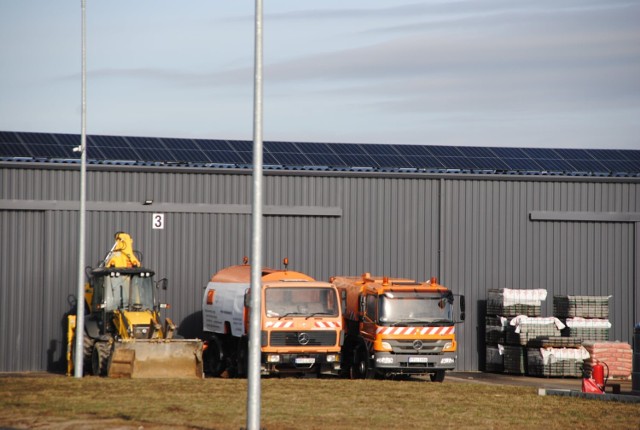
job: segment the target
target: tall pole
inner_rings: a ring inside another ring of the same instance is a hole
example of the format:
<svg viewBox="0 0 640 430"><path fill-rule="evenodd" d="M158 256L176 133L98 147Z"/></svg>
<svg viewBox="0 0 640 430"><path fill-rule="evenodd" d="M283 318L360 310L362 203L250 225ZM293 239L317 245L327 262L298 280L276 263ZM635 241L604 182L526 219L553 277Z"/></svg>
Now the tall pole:
<svg viewBox="0 0 640 430"><path fill-rule="evenodd" d="M83 374L83 361L84 353L83 349L84 339L84 276L85 254L85 225L86 203L86 0L81 0L82 18L82 67L81 79L82 83L81 98L82 109L81 114L81 143L79 148L81 156L80 189L79 237L78 276L76 325L75 340L74 375L77 378L82 378Z"/></svg>
<svg viewBox="0 0 640 430"><path fill-rule="evenodd" d="M262 258L263 194L262 196L263 174L262 110L262 0L255 0L255 27L254 106L253 176L252 229L251 267L250 322L249 332L248 367L247 420L247 430L258 430L260 425L260 404L261 392L260 388L261 334L260 326L261 314L260 310L261 294Z"/></svg>

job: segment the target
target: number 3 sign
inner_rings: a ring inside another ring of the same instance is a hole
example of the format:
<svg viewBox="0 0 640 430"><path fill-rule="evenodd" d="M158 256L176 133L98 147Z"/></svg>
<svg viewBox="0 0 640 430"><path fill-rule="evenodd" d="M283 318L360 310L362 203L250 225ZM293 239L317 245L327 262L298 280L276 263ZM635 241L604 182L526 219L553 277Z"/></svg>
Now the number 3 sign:
<svg viewBox="0 0 640 430"><path fill-rule="evenodd" d="M155 229L164 229L164 214L160 213L154 213L152 216L152 228Z"/></svg>

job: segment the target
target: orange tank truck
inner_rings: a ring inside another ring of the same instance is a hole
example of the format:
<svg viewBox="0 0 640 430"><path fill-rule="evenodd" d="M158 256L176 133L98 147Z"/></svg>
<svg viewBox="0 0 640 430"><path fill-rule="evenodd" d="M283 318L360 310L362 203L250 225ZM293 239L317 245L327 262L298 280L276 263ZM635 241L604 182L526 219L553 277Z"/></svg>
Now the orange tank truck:
<svg viewBox="0 0 640 430"><path fill-rule="evenodd" d="M343 299L345 339L341 353L341 367L343 375L356 379L373 376L380 377L399 375L430 375L431 381L442 382L446 371L456 367L457 349L454 314L454 295L449 289L437 283L437 278L421 283L409 279L373 277L368 272L359 277L335 277L330 280L339 290ZM459 321L464 321L464 296L459 296Z"/></svg>
<svg viewBox="0 0 640 430"><path fill-rule="evenodd" d="M317 281L306 274L289 270L278 270L265 268L262 272L261 301L261 375L276 375L286 373L300 374L313 373L319 375L323 373L338 374L340 365L340 351L343 338L341 305L336 287L330 283ZM203 359L205 373L212 376L246 376L248 347L250 276L251 266L246 264L228 267L214 274L205 289L203 301L203 333L205 344Z"/></svg>

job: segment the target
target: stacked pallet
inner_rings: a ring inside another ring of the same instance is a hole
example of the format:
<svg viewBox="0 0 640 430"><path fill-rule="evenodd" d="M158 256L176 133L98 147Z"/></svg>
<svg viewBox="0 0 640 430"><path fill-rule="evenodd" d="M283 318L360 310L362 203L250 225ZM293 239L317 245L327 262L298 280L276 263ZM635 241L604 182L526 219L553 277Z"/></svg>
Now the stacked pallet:
<svg viewBox="0 0 640 430"><path fill-rule="evenodd" d="M535 335L536 331L533 325L529 325L522 331L523 325L518 328L513 325L513 320L522 321L522 316L534 318L539 316L541 312L541 303L546 299L547 291L542 289L529 290L515 289L491 289L488 293L485 326L486 356L486 370L491 371L515 374L525 374L527 362L526 350L522 341L521 333L524 338Z"/></svg>
<svg viewBox="0 0 640 430"><path fill-rule="evenodd" d="M609 332L611 325L608 319L609 313L609 300L611 296L554 296L554 316L563 320L567 327L563 332L563 336L580 338L584 340L588 340L605 341L609 340Z"/></svg>
<svg viewBox="0 0 640 430"><path fill-rule="evenodd" d="M563 337L552 337L545 339L537 339L529 342L527 350L527 373L531 376L556 377L582 377L584 361L589 358L589 354L585 348L581 345L581 340L573 338Z"/></svg>
<svg viewBox="0 0 640 430"><path fill-rule="evenodd" d="M599 362L605 363L608 368L608 372L610 378L627 379L631 378L633 355L631 347L628 343L619 342L584 341L583 346L588 352L590 356L584 363L585 372L591 373L594 365ZM605 376L607 372L605 367Z"/></svg>

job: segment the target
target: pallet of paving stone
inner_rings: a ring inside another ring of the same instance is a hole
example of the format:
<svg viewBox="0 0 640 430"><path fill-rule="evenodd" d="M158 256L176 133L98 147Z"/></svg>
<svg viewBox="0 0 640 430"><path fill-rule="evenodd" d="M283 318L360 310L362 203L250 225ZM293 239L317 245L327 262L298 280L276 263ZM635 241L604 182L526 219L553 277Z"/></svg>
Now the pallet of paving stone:
<svg viewBox="0 0 640 430"><path fill-rule="evenodd" d="M504 288L500 289L489 289L486 305L487 315L494 315L507 317L520 315L537 316L541 315L541 304L546 298L547 290L539 289L508 289Z"/></svg>
<svg viewBox="0 0 640 430"><path fill-rule="evenodd" d="M504 345L503 355L504 363L504 373L523 375L526 374L527 359L526 354L526 348L521 346Z"/></svg>
<svg viewBox="0 0 640 430"><path fill-rule="evenodd" d="M609 300L611 296L560 296L554 296L553 302L554 316L561 318L577 317L588 318L608 318L609 314Z"/></svg>
<svg viewBox="0 0 640 430"><path fill-rule="evenodd" d="M527 348L527 373L529 376L548 377L582 377L582 372L584 360L583 356L578 348ZM589 354L584 351L585 354Z"/></svg>
<svg viewBox="0 0 640 430"><path fill-rule="evenodd" d="M560 337L554 336L552 337L540 337L533 339L528 342L527 347L532 348L581 348L584 339L573 337Z"/></svg>
<svg viewBox="0 0 640 430"><path fill-rule="evenodd" d="M579 337L584 340L603 341L608 341L610 332L611 324L608 319L574 317L565 319L563 323L567 326L562 331L563 336L575 337Z"/></svg>
<svg viewBox="0 0 640 430"><path fill-rule="evenodd" d="M561 330L559 329L555 318L546 318L532 317L525 320L516 325L513 325L513 319L507 329L506 336L507 344L526 346L529 341L539 338L560 337L561 335Z"/></svg>
<svg viewBox="0 0 640 430"><path fill-rule="evenodd" d="M506 331L509 323L509 319L504 317L494 316L487 316L485 319L485 342L493 344L504 344L506 340Z"/></svg>
<svg viewBox="0 0 640 430"><path fill-rule="evenodd" d="M503 354L501 351L503 345L492 344L494 345L488 344L486 346L486 350L485 371L489 372L493 372L502 373L504 370L504 361Z"/></svg>

